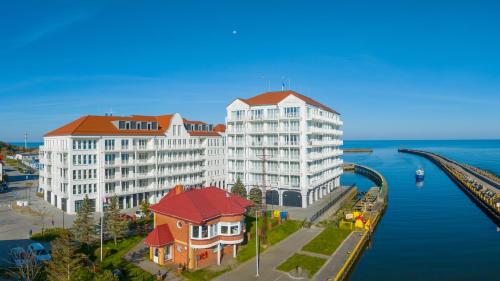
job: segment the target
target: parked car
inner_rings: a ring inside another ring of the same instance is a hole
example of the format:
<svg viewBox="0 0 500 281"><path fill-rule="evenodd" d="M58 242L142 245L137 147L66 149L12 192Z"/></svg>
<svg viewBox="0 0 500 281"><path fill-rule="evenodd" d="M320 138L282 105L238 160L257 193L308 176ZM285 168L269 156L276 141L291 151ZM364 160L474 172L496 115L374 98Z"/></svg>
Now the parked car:
<svg viewBox="0 0 500 281"><path fill-rule="evenodd" d="M38 243L33 243L28 246L27 253L30 254L35 255L37 263L38 262L44 262L49 261L53 258L51 256L42 244Z"/></svg>
<svg viewBox="0 0 500 281"><path fill-rule="evenodd" d="M145 214L140 210L137 210L135 213L135 217L139 219L141 219L145 218Z"/></svg>
<svg viewBox="0 0 500 281"><path fill-rule="evenodd" d="M15 266L18 267L23 265L26 263L27 255L26 251L21 247L16 247L11 249L10 248L9 255L10 259Z"/></svg>

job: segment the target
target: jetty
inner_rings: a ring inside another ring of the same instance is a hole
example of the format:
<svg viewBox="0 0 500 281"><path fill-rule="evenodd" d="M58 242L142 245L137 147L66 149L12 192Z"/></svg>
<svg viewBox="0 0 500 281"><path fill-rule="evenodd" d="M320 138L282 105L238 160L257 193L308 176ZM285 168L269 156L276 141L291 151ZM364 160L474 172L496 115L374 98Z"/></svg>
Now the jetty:
<svg viewBox="0 0 500 281"><path fill-rule="evenodd" d="M323 268L313 279L318 281L329 280L340 281L347 280L357 261L368 243L372 237L376 227L385 211L388 201L388 184L384 176L377 171L371 168L365 166L352 163L343 163L344 172L353 172L365 176L375 183L376 186L371 188L366 194L363 199L358 202L355 207L360 211L362 211L370 223L365 225L364 229L354 231L345 239L343 243L332 256L328 263Z"/></svg>
<svg viewBox="0 0 500 281"><path fill-rule="evenodd" d="M435 164L448 175L448 176L479 208L499 226L500 226L500 180L496 175L473 166L461 163L431 152L401 148L397 150L402 153L408 153L418 155L426 158Z"/></svg>

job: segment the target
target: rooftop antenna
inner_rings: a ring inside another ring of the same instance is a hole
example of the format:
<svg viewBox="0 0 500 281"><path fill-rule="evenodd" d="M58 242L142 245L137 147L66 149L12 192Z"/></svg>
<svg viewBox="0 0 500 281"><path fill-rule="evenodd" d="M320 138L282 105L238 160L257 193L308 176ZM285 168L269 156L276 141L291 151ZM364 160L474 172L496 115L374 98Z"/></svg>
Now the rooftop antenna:
<svg viewBox="0 0 500 281"><path fill-rule="evenodd" d="M285 86L284 77L282 77L282 84L281 91L284 91Z"/></svg>
<svg viewBox="0 0 500 281"><path fill-rule="evenodd" d="M25 132L24 137L24 147L26 151L27 149L27 138L28 134L29 133Z"/></svg>

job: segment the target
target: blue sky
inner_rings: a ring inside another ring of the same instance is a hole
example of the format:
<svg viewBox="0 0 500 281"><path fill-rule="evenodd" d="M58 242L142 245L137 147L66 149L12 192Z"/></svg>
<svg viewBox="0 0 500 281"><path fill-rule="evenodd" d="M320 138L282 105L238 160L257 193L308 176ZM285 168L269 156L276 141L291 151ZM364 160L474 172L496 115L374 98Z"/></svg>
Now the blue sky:
<svg viewBox="0 0 500 281"><path fill-rule="evenodd" d="M29 132L31 141L39 141L44 133L83 115L110 112L118 115L179 113L188 118L223 123L226 105L237 97L249 97L268 90L279 90L283 79L291 82L290 88L331 106L342 113L346 139L439 139L500 138L500 1L345 1L148 1L135 2L129 1L33 1L3 1L0 8L0 139L10 141L22 140L25 131Z"/></svg>

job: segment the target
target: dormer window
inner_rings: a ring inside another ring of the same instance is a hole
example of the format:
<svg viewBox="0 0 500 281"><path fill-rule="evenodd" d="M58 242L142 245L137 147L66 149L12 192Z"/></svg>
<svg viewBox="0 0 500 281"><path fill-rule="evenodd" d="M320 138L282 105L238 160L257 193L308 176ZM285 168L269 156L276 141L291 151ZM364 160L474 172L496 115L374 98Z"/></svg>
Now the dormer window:
<svg viewBox="0 0 500 281"><path fill-rule="evenodd" d="M130 123L128 122L126 122L125 127L126 130L130 130Z"/></svg>
<svg viewBox="0 0 500 281"><path fill-rule="evenodd" d="M139 129L146 130L147 128L147 122L143 122L145 121L141 122L141 128Z"/></svg>
<svg viewBox="0 0 500 281"><path fill-rule="evenodd" d="M131 124L131 128L132 130L136 130L137 129L137 125L138 125L136 121L131 121L130 126Z"/></svg>
<svg viewBox="0 0 500 281"><path fill-rule="evenodd" d="M125 129L125 121L119 121L119 129L121 130Z"/></svg>
<svg viewBox="0 0 500 281"><path fill-rule="evenodd" d="M158 123L156 122L152 122L152 129L154 130L158 130Z"/></svg>

